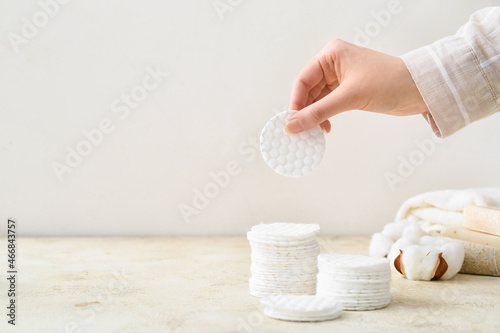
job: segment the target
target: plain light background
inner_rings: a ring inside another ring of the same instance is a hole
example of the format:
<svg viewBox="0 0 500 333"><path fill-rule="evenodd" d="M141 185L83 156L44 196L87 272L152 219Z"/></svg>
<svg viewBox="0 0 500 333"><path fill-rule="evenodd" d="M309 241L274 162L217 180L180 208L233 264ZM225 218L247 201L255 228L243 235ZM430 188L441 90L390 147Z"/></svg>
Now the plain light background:
<svg viewBox="0 0 500 333"><path fill-rule="evenodd" d="M373 233L392 220L400 204L412 195L431 190L500 185L499 168L500 117L496 115L472 125L442 142L434 143L434 151L427 155L391 189L384 175L388 172L396 174L402 159L422 157L415 140L430 142L433 134L421 116L398 118L354 111L333 118L324 159L314 173L301 179L287 178L272 172L252 144L267 120L277 112L287 109L292 80L305 63L331 39L340 38L350 42L360 42L360 30L371 35L368 47L394 55L399 55L453 33L479 8L498 5L498 1L400 1L401 11L385 20L376 20L377 13L387 8L389 1L229 1L84 1L75 0L59 5L56 13L45 22L39 1L1 1L0 9L0 220L17 217L21 235L242 235L253 225L263 221L315 222L321 225L322 234L344 235ZM95 129L103 119L109 119L113 127L79 164L59 179L54 171L54 163L66 164L67 147L74 149L86 139L82 131ZM158 68L169 75L126 116L112 111L113 103L139 86L149 71ZM210 174L224 170L228 163L238 171L223 188L216 188ZM15 48L10 40L14 34L21 36L26 20L40 25L36 33ZM184 219L179 208L193 207L193 200L198 200L196 213ZM210 189L210 197L202 203L195 193Z"/></svg>

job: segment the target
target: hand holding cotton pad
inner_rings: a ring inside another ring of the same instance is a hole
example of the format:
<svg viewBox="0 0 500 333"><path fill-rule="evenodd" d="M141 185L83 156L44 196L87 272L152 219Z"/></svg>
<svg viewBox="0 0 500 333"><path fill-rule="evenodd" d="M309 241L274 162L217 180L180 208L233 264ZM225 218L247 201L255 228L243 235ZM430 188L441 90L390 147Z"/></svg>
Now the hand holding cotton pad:
<svg viewBox="0 0 500 333"><path fill-rule="evenodd" d="M301 177L311 173L314 168L320 163L323 157L325 149L325 138L320 126L317 126L307 131L297 134L290 134L285 131L285 126L288 120L296 111L284 111L271 118L266 124L261 134L260 141L261 152L265 161L273 170L282 175L290 177Z"/></svg>

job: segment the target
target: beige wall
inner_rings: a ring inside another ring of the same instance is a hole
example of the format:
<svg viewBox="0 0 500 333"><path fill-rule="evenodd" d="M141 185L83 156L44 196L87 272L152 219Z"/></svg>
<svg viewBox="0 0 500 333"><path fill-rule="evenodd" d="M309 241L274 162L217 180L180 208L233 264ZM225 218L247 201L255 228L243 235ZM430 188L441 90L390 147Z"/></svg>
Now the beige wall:
<svg viewBox="0 0 500 333"><path fill-rule="evenodd" d="M393 219L399 205L408 197L427 190L500 185L499 115L477 123L442 142L432 142L432 132L421 117L394 118L353 111L332 119L333 132L327 136L327 150L323 161L313 174L301 179L284 178L267 167L253 142L270 116L287 108L292 78L331 38L344 38L397 56L454 32L477 9L499 3L495 1L348 1L209 1L108 1L102 2L41 0L42 6L36 1L0 2L0 220L17 217L21 235L77 235L242 234L259 221L319 222L324 234L369 234ZM401 172L402 181L390 185L384 175ZM183 218L179 208L194 215ZM201 198L197 191L212 191Z"/></svg>

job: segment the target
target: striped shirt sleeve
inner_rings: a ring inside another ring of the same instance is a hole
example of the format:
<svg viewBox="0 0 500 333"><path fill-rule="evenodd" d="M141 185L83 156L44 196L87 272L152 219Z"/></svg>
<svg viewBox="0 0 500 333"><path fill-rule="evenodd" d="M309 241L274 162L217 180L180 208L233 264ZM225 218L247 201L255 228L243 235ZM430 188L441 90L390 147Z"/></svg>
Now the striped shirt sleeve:
<svg viewBox="0 0 500 333"><path fill-rule="evenodd" d="M412 51L401 56L418 88L430 112L424 115L438 137L444 138L473 122L489 116L494 113L500 111L500 7L490 7L475 12L466 24L459 29L456 34L437 41L432 44Z"/></svg>

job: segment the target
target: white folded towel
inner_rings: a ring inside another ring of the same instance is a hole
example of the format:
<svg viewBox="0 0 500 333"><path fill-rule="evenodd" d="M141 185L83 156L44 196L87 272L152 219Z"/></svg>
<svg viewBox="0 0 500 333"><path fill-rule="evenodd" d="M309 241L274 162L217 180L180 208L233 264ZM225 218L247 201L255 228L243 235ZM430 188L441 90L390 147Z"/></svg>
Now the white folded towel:
<svg viewBox="0 0 500 333"><path fill-rule="evenodd" d="M396 216L396 220L408 219L409 220L419 221L425 231L439 230L441 225L452 225L461 224L462 220L464 207L469 205L484 206L500 206L500 188L478 188L476 189L454 190L446 190L429 192L417 195L404 202L398 211Z"/></svg>

